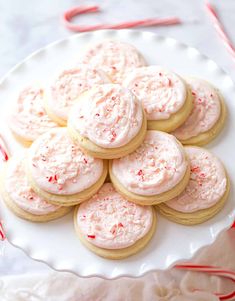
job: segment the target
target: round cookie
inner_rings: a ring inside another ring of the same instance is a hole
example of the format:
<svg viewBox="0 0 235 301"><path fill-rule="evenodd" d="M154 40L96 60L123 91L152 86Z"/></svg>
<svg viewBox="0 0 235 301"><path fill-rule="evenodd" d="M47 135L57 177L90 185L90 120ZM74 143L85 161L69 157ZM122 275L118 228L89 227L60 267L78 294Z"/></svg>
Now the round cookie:
<svg viewBox="0 0 235 301"><path fill-rule="evenodd" d="M211 218L219 212L223 207L228 197L230 185L226 172L222 164L212 153L205 149L193 146L190 146L185 148L187 154L190 160L191 171L190 180L184 191L178 196L164 203L160 204L156 207L165 217L177 223L188 225L192 225L201 223Z"/></svg>
<svg viewBox="0 0 235 301"><path fill-rule="evenodd" d="M185 188L189 180L190 170L188 160L184 149L174 136L163 132L153 130L148 132L142 145L132 153L124 157L110 161L109 170L110 177L116 189L125 197L132 202L142 205L152 205L167 201L181 193Z"/></svg>
<svg viewBox="0 0 235 301"><path fill-rule="evenodd" d="M17 140L24 145L28 146L36 139L42 134L49 130L58 126L55 122L50 119L45 110L43 106L44 98L44 90L36 86L31 86L24 89L20 92L16 101L11 111L8 122L10 128Z"/></svg>
<svg viewBox="0 0 235 301"><path fill-rule="evenodd" d="M69 207L63 207L47 203L44 199L39 196L33 191L28 182L25 170L24 161L25 156L21 155L22 156L17 155L9 160L6 165L1 181L1 193L4 201L7 206L13 213L21 218L34 222L45 222L59 218L63 216L68 213L72 209Z"/></svg>
<svg viewBox="0 0 235 301"><path fill-rule="evenodd" d="M40 196L44 198L50 203L63 206L71 206L79 203L91 197L102 185L105 180L107 173L107 162L100 159L96 159L84 153L79 146L74 144L68 134L66 128L56 128L39 137L30 147L27 160L27 173L30 184L35 192Z"/></svg>
<svg viewBox="0 0 235 301"><path fill-rule="evenodd" d="M146 66L145 60L135 47L129 44L118 41L110 40L106 40L93 45L92 45L85 51L80 60L80 62L92 65L96 68L102 68L109 77L111 78L112 82L121 84L125 75L125 73L138 67Z"/></svg>
<svg viewBox="0 0 235 301"><path fill-rule="evenodd" d="M81 64L72 69L65 70L60 73L55 79L52 83L50 87L48 87L45 99L45 107L48 114L55 122L62 126L66 125L69 112L72 106L83 92L88 90L95 85L110 83L109 79L103 71L84 64Z"/></svg>
<svg viewBox="0 0 235 301"><path fill-rule="evenodd" d="M94 195L91 199L77 207L74 216L74 221L75 229L81 241L86 247L99 256L111 259L122 259L137 253L144 248L151 239L156 230L156 214L151 206L139 206L128 201L124 198L116 191L111 183L105 183L95 196Z"/></svg>
<svg viewBox="0 0 235 301"><path fill-rule="evenodd" d="M128 73L124 80L123 85L131 90L141 102L145 111L147 118L148 129L153 130L159 130L167 132L171 132L182 124L188 117L192 109L192 101L191 92L189 88L182 78L173 72L166 69L160 66L148 66L146 67L138 68Z"/></svg>
<svg viewBox="0 0 235 301"><path fill-rule="evenodd" d="M68 124L68 129L70 134L74 141L78 143L86 152L95 157L106 159L118 158L134 151L142 142L145 136L147 127L145 115L139 102L131 91L117 84L107 84L100 86L95 86L89 91L84 93L73 107L69 115Z"/></svg>
<svg viewBox="0 0 235 301"><path fill-rule="evenodd" d="M183 125L182 125L171 134L175 135L184 145L196 145L200 146L208 143L216 137L222 129L226 119L226 107L222 96L219 91L215 88L209 83L204 80L196 78L188 78L187 81L192 91L193 101L193 109L190 115Z"/></svg>

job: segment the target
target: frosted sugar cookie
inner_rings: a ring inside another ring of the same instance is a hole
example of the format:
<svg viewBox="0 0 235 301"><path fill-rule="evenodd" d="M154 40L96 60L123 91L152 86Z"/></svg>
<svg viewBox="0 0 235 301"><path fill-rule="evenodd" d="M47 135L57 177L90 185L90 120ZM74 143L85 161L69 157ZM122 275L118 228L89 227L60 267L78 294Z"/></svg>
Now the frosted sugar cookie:
<svg viewBox="0 0 235 301"><path fill-rule="evenodd" d="M85 51L80 60L80 61L84 63L89 64L97 68L102 68L105 72L111 79L115 83L122 83L124 77L126 72L134 69L138 67L146 66L146 63L142 56L137 50L134 46L118 41L111 40L107 40L96 44L92 45Z"/></svg>
<svg viewBox="0 0 235 301"><path fill-rule="evenodd" d="M222 128L225 122L226 118L226 109L224 101L219 91L210 84L204 80L196 78L188 78L187 81L192 90L193 102L193 109L190 115L183 125L182 125L172 133L184 144L191 145L203 145L208 143L218 135Z"/></svg>
<svg viewBox="0 0 235 301"><path fill-rule="evenodd" d="M82 95L77 103L73 107L69 115L68 124L68 129L71 136L85 151L95 157L107 159L118 158L127 154L135 150L142 142L145 136L146 130L146 119L141 105L134 95L127 89L117 84L108 84L100 86L95 86L87 92Z"/></svg>
<svg viewBox="0 0 235 301"><path fill-rule="evenodd" d="M177 223L188 225L199 224L211 218L221 210L227 200L229 193L229 180L225 170L221 162L211 153L209 151L202 148L190 146L185 148L187 154L190 160L191 171L190 180L184 191L178 196L168 201L163 204L159 204L157 207L162 214L169 219Z"/></svg>
<svg viewBox="0 0 235 301"><path fill-rule="evenodd" d="M51 220L56 219L66 214L70 211L70 207L63 207L47 203L44 199L39 196L33 191L28 182L25 170L24 161L25 155L17 155L9 160L6 166L3 176L1 180L1 192L4 201L11 211L18 216L24 219L35 222L45 222Z"/></svg>
<svg viewBox="0 0 235 301"><path fill-rule="evenodd" d="M68 134L66 128L56 128L39 137L30 147L27 160L27 173L30 184L35 192L39 195L44 198L50 203L58 205L69 206L79 203L91 197L102 185L105 180L107 173L107 163L100 159L96 159L84 153L79 146L74 144Z"/></svg>
<svg viewBox="0 0 235 301"><path fill-rule="evenodd" d="M49 118L43 106L44 98L44 93L43 89L35 86L31 86L24 89L20 92L18 97L13 107L8 120L9 126L12 131L17 139L18 140L25 145L28 146L38 137L42 134L51 129L59 126Z"/></svg>
<svg viewBox="0 0 235 301"><path fill-rule="evenodd" d="M159 130L169 132L180 126L186 119L189 115L192 109L192 101L191 92L182 78L173 72L158 66L149 66L147 67L138 68L128 73L123 83L123 85L131 90L141 102L146 113L148 124L148 129Z"/></svg>
<svg viewBox="0 0 235 301"><path fill-rule="evenodd" d="M144 141L141 146L132 153L124 157L110 161L109 172L112 182L117 190L125 197L132 202L142 205L151 205L160 203L171 199L181 193L185 188L189 179L190 171L187 157L183 147L174 136L163 132L151 130L153 131L148 131Z"/></svg>
<svg viewBox="0 0 235 301"><path fill-rule="evenodd" d="M47 90L45 101L45 107L49 116L59 124L63 126L66 125L69 111L71 107L82 93L87 90L98 84L110 83L109 79L103 71L93 68L89 65L81 64L72 69L65 70L60 73Z"/></svg>
<svg viewBox="0 0 235 301"><path fill-rule="evenodd" d="M125 199L116 191L111 183L105 183L96 195L76 208L74 216L74 222L76 231L82 243L93 252L100 256L111 259L121 259L127 257L136 253L143 249L153 236L156 228L156 216L152 206L140 206L130 202Z"/></svg>

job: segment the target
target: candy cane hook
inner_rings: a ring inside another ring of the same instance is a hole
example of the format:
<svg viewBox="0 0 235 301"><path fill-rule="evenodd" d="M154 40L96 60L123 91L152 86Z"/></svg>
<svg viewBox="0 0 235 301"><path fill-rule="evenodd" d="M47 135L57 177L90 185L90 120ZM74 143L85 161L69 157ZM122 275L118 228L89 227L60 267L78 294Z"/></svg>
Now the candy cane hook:
<svg viewBox="0 0 235 301"><path fill-rule="evenodd" d="M75 7L65 12L63 16L63 21L66 27L71 30L74 31L80 32L84 32L102 29L121 29L125 28L144 27L148 26L167 25L171 25L180 24L181 20L180 19L175 17L167 18L160 18L144 19L132 21L123 22L115 24L110 24L88 25L79 25L71 23L72 18L75 16L83 14L96 12L100 11L100 10L99 6L78 6L80 7Z"/></svg>
<svg viewBox="0 0 235 301"><path fill-rule="evenodd" d="M175 268L185 270L198 272L202 272L214 275L225 278L227 278L235 282L235 272L228 270L212 266L201 265L191 264L183 264L181 265L176 265ZM235 294L235 290L227 294L218 293L214 293L214 295L218 296L220 300L234 300Z"/></svg>

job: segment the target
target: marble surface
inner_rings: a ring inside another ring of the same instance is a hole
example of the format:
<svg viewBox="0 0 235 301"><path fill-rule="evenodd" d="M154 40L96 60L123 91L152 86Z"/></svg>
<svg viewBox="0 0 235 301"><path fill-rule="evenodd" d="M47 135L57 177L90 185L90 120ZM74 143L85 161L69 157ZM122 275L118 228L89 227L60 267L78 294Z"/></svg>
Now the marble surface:
<svg viewBox="0 0 235 301"><path fill-rule="evenodd" d="M143 29L159 34L172 37L197 48L204 54L215 60L235 81L235 63L214 30L211 21L205 12L205 0L192 0L188 1L180 0L167 0L163 1L149 0L142 1L132 0L105 0L101 1L65 0L42 0L38 1L26 0L16 1L18 0L0 0L0 9L1 13L0 24L0 78L18 62L34 51L56 40L65 38L75 33L67 30L62 24L61 17L64 11L74 6L81 5L96 4L101 6L103 12L93 14L80 16L76 21L82 24L94 24L100 22L117 22L142 18L176 16L182 19L183 24L181 25L158 27L151 27ZM0 276L5 275L19 274L28 272L49 271L48 267L41 263L34 262L30 259L20 250L14 248L6 242L0 242ZM211 1L216 7L225 26L231 38L235 44L235 31L233 30L235 23L234 15L235 13L235 0Z"/></svg>

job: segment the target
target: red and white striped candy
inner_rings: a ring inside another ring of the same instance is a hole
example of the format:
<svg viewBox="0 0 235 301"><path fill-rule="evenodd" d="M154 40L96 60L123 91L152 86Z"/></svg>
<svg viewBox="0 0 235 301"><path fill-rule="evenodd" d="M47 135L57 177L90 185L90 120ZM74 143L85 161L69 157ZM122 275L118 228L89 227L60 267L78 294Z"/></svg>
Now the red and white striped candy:
<svg viewBox="0 0 235 301"><path fill-rule="evenodd" d="M71 30L73 31L84 32L102 29L121 29L128 28L141 27L161 25L171 25L180 24L181 20L180 19L175 17L167 18L160 18L144 19L140 20L130 21L114 24L110 24L88 25L82 25L72 24L71 21L73 17L77 15L100 11L100 10L99 6L80 6L71 9L65 12L63 16L63 21L66 27Z"/></svg>
<svg viewBox="0 0 235 301"><path fill-rule="evenodd" d="M2 222L0 222L0 240L2 240L2 241L6 239L6 237L2 224Z"/></svg>
<svg viewBox="0 0 235 301"><path fill-rule="evenodd" d="M5 140L1 134L0 137L0 154L2 158L3 161L8 161L9 157L9 153Z"/></svg>
<svg viewBox="0 0 235 301"><path fill-rule="evenodd" d="M4 139L1 134L0 137L0 152L1 158L4 162L7 161L8 161L9 157L9 152ZM0 223L0 240L5 240L6 238L6 237L3 227L1 220Z"/></svg>
<svg viewBox="0 0 235 301"><path fill-rule="evenodd" d="M232 42L226 32L221 22L215 9L210 3L206 3L206 8L208 13L212 20L214 26L217 32L224 44L227 49L232 56L235 61L235 48Z"/></svg>
<svg viewBox="0 0 235 301"><path fill-rule="evenodd" d="M176 265L175 268L185 270L199 272L203 272L214 275L229 279L234 282L235 282L235 272L228 270L212 266L201 265L191 264L183 264L181 265ZM235 290L227 294L219 293L214 293L214 295L218 296L220 300L234 300L235 294Z"/></svg>

